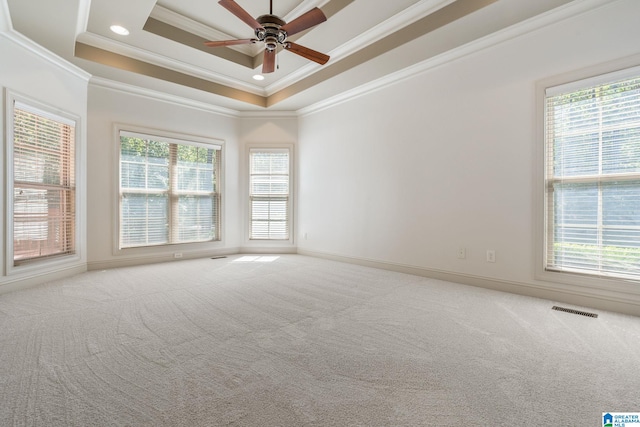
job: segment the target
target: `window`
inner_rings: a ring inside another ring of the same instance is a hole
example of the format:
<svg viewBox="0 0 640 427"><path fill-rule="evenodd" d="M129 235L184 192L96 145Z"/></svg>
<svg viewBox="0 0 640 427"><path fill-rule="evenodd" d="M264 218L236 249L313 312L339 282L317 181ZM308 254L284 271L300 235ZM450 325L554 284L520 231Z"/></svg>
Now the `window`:
<svg viewBox="0 0 640 427"><path fill-rule="evenodd" d="M290 162L289 149L285 148L281 149L277 148L270 149L256 148L251 148L249 153L250 173L250 239L257 240L288 240L290 236Z"/></svg>
<svg viewBox="0 0 640 427"><path fill-rule="evenodd" d="M74 254L76 250L76 199L75 172L75 121L51 113L15 100L13 104L11 153L12 161L12 223L13 245L13 265L17 266L48 258Z"/></svg>
<svg viewBox="0 0 640 427"><path fill-rule="evenodd" d="M545 97L545 225L545 268L549 271L581 273L601 277L640 279L640 70L636 69L632 74L624 73L547 89Z"/></svg>
<svg viewBox="0 0 640 427"><path fill-rule="evenodd" d="M160 136L144 135L120 130L120 199L119 248L125 248L220 240L220 182L221 146L180 140Z"/></svg>

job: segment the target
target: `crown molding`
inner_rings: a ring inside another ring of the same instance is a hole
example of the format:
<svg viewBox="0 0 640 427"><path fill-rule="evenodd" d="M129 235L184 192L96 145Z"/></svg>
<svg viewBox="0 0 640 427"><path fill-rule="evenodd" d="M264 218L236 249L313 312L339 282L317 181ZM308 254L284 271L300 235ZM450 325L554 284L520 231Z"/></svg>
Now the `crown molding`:
<svg viewBox="0 0 640 427"><path fill-rule="evenodd" d="M569 3L491 34L458 47L386 76L356 87L350 90L298 110L299 116L310 115L368 94L391 86L426 72L432 69L457 60L466 56L551 25L611 4L611 0L582 0Z"/></svg>
<svg viewBox="0 0 640 427"><path fill-rule="evenodd" d="M61 57L57 55L36 43L15 30L12 29L4 32L0 32L0 36L5 38L17 45L63 70L83 80L87 81L91 78L91 74L87 72Z"/></svg>
<svg viewBox="0 0 640 427"><path fill-rule="evenodd" d="M283 17L286 22L290 22L291 20L316 7L321 8L332 0L303 0L292 10Z"/></svg>
<svg viewBox="0 0 640 427"><path fill-rule="evenodd" d="M203 38L210 40L228 40L238 38L196 21L181 14L156 4L151 12L150 17ZM230 49L236 50L244 54L252 57L258 54L260 50L257 47L249 45L240 45L236 46L229 46Z"/></svg>
<svg viewBox="0 0 640 427"><path fill-rule="evenodd" d="M346 43L327 53L331 56L331 62L336 62L349 56L363 48L372 44L382 39L390 34L415 22L455 1L456 0L421 0L378 25L350 40ZM286 88L308 76L315 70L319 70L322 66L313 63L309 63L270 85L265 88L268 96Z"/></svg>
<svg viewBox="0 0 640 427"><path fill-rule="evenodd" d="M231 118L254 119L283 119L287 118L294 119L298 119L298 113L294 111L243 111L226 108L180 96L171 94L165 92L128 84L100 77L93 76L88 83L90 87L102 88L148 99L167 103L182 107L190 108Z"/></svg>
<svg viewBox="0 0 640 427"><path fill-rule="evenodd" d="M149 89L104 78L93 76L89 82L89 86L108 89L153 100L173 104L177 106L186 107L217 114L233 118L239 117L240 113L236 110L226 108L180 96L175 95L160 91Z"/></svg>
<svg viewBox="0 0 640 427"><path fill-rule="evenodd" d="M293 118L298 119L298 114L294 111L238 111L238 116L243 119L274 119Z"/></svg>
<svg viewBox="0 0 640 427"><path fill-rule="evenodd" d="M78 0L78 13L77 17L76 26L75 36L76 38L81 34L86 32L87 30L89 18L91 4L91 0Z"/></svg>
<svg viewBox="0 0 640 427"><path fill-rule="evenodd" d="M265 92L263 88L255 85L251 85L208 70L203 68L194 66L181 61L176 60L102 36L92 33L83 33L76 41L117 54L131 58L174 71L186 74L256 95L265 96Z"/></svg>

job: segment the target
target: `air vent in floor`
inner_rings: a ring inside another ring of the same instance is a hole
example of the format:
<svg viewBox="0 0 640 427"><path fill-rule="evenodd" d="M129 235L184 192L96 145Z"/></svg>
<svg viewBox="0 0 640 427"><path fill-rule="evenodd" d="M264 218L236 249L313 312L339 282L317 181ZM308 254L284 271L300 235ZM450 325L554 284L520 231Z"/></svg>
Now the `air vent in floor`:
<svg viewBox="0 0 640 427"><path fill-rule="evenodd" d="M563 307L555 306L553 306L552 309L555 310L569 313L576 314L588 317L597 318L599 314L576 310L572 309Z"/></svg>

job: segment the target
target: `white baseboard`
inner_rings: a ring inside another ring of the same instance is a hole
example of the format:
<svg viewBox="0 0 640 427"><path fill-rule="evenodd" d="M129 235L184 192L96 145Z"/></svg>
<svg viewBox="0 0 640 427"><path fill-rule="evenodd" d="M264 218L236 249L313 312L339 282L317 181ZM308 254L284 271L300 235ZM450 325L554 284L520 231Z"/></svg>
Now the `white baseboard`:
<svg viewBox="0 0 640 427"><path fill-rule="evenodd" d="M553 284L533 284L509 281L467 274L450 272L422 267L400 264L377 260L354 257L330 253L298 249L298 254L376 268L446 281L543 299L572 305L581 308L588 308L608 311L632 315L640 317L640 299L630 299L628 295L605 295L592 293L590 288L580 292L574 288L567 290L564 285L558 284L558 288L552 288Z"/></svg>
<svg viewBox="0 0 640 427"><path fill-rule="evenodd" d="M65 278L86 272L87 269L85 264L70 266L31 275L27 277L16 277L9 280L3 280L0 284L0 294L31 288L40 285L56 280Z"/></svg>
<svg viewBox="0 0 640 427"><path fill-rule="evenodd" d="M89 271L101 270L157 263L203 258L217 256L227 256L241 254L297 254L297 247L284 247L280 248L268 247L255 247L240 247L228 248L211 251L200 251L182 252L181 258L176 258L171 254L136 256L131 256L124 258L115 258L107 260L95 261L91 261L87 263Z"/></svg>
<svg viewBox="0 0 640 427"><path fill-rule="evenodd" d="M253 247L247 246L249 247L241 247L238 253L241 254L297 254L298 252L297 248L292 246L282 247Z"/></svg>
<svg viewBox="0 0 640 427"><path fill-rule="evenodd" d="M31 276L27 278L18 278L0 283L0 294L25 289L55 280L64 278L90 270L97 270L199 258L253 253L260 254L298 254L403 273L516 294L539 298L572 305L577 307L603 310L632 315L640 317L640 300L624 295L607 294L604 292L596 294L590 289L580 290L576 287L568 289L562 284L539 284L524 283L440 270L370 259L354 257L331 253L292 248L255 248L241 247L217 251L185 253L181 259L175 259L170 255L140 257L89 262L85 265L70 267Z"/></svg>
<svg viewBox="0 0 640 427"><path fill-rule="evenodd" d="M240 253L240 248L227 248L222 250L182 252L181 258L176 258L171 254L160 254L120 258L115 258L107 260L93 261L88 261L87 266L89 271L102 270L125 267L158 263L195 259L218 256L234 255Z"/></svg>

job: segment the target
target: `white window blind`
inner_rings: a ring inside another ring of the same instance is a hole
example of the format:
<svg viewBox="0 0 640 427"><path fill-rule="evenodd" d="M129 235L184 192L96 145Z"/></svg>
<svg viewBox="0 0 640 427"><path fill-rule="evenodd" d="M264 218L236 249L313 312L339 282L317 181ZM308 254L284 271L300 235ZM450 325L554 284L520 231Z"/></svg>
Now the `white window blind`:
<svg viewBox="0 0 640 427"><path fill-rule="evenodd" d="M75 203L75 167L74 163L75 135L75 123L66 119L16 101L14 104L13 121L13 261L16 266L32 261L55 256L66 255L75 253L75 226L76 222Z"/></svg>
<svg viewBox="0 0 640 427"><path fill-rule="evenodd" d="M220 208L219 175L221 155L221 146L184 141L179 142L173 139L121 131L120 138L120 248L124 248L220 240Z"/></svg>
<svg viewBox="0 0 640 427"><path fill-rule="evenodd" d="M290 232L289 207L290 193L290 176L289 149L250 149L250 238L256 240L288 240Z"/></svg>
<svg viewBox="0 0 640 427"><path fill-rule="evenodd" d="M545 168L546 208L546 270L580 273L606 277L640 279L640 77L628 78L616 80L578 87L574 84L570 90L562 92L553 87L547 91L545 113L546 151Z"/></svg>

